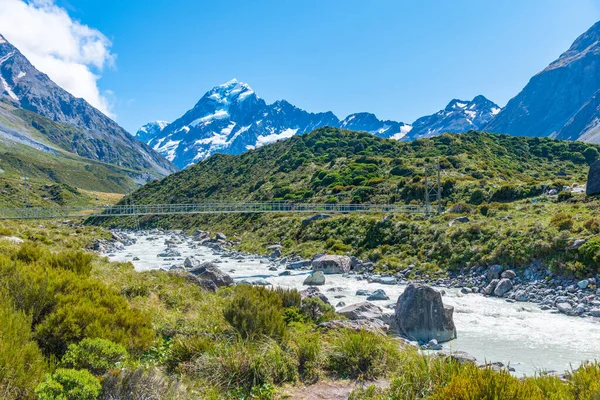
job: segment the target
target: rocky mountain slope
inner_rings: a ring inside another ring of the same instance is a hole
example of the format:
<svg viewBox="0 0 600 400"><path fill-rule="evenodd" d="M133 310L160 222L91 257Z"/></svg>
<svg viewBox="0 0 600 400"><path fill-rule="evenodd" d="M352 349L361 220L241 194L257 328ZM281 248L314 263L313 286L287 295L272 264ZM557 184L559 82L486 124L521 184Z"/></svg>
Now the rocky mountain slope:
<svg viewBox="0 0 600 400"><path fill-rule="evenodd" d="M406 123L388 120L380 120L373 114L364 112L352 114L340 121L332 112L318 113L310 113L298 108L283 99L270 105L256 95L250 86L234 79L207 92L194 107L183 116L165 127L154 123L147 124L137 132L136 137L144 141L182 169L216 153L237 154L292 136L309 132L317 128L327 126L367 132L379 137L386 138L401 139L414 130L416 134L413 138L434 136L444 132L465 132L472 129L478 129L492 118L499 110L498 106L480 95L470 102L452 101L448 108L428 117L417 120L414 126Z"/></svg>
<svg viewBox="0 0 600 400"><path fill-rule="evenodd" d="M0 35L0 100L22 110L32 111L31 114L21 113L21 117L53 143L68 151L87 158L147 172L156 177L164 176L176 170L174 166L144 143L138 141L112 120L80 98L76 98L58 86L46 75L37 70L19 51ZM40 123L40 116L62 124L60 129L47 130L47 126Z"/></svg>
<svg viewBox="0 0 600 400"><path fill-rule="evenodd" d="M411 140L428 137L432 137L444 133L457 133L466 132L470 130L479 130L497 115L501 111L500 107L480 94L471 101L465 101L454 99L447 105L445 109L431 115L419 118L412 125L412 129L402 140Z"/></svg>
<svg viewBox="0 0 600 400"><path fill-rule="evenodd" d="M600 105L599 101L600 79L600 21L574 41L569 49L542 71L533 77L521 92L509 102L505 108L484 129L489 131L523 136L552 137L569 140L582 140L594 143L600 143Z"/></svg>

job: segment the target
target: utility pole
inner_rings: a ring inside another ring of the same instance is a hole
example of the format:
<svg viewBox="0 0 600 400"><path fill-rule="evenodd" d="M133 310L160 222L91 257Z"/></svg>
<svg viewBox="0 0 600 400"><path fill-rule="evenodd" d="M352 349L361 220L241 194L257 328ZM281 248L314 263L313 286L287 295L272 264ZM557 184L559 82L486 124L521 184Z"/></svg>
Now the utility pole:
<svg viewBox="0 0 600 400"><path fill-rule="evenodd" d="M425 165L425 201L426 215L430 217L432 210L431 203L432 199L437 202L437 208L436 212L438 215L442 213L441 194L441 170L440 165L438 160L435 165Z"/></svg>

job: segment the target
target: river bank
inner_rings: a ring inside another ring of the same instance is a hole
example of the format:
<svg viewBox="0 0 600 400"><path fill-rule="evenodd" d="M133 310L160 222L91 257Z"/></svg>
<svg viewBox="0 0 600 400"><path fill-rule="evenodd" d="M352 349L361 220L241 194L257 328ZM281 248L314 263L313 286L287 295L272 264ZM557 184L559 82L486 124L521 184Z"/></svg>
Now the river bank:
<svg viewBox="0 0 600 400"><path fill-rule="evenodd" d="M445 290L444 302L454 307L458 338L443 345L449 349L468 352L482 362L488 360L501 361L515 369L515 373L530 375L543 370L563 371L578 366L580 362L597 358L600 352L596 344L600 338L599 323L595 318L579 318L569 317L554 310L542 310L538 304L529 302L508 302L504 299L474 294L462 294L459 285L467 287L469 283L463 284L458 277L440 278L427 280L441 290ZM226 238L209 239L205 233L198 232L193 238L178 232L166 232L154 230L143 232L115 232L115 242L101 242L96 249L114 261L131 261L138 271L154 269L182 269L187 258L196 262L212 262L238 282L302 289L307 288L302 284L310 272L302 261L277 257L277 248L273 249L272 258L240 253L226 249L228 242ZM320 286L320 290L338 310L343 307L340 303L350 304L366 301L367 294L383 289L389 300L373 300L387 315L393 313L393 306L408 282L396 276L376 276L368 271L369 265L363 265L363 274L327 275L325 284ZM476 281L482 276L465 277ZM515 286L524 284L515 280Z"/></svg>

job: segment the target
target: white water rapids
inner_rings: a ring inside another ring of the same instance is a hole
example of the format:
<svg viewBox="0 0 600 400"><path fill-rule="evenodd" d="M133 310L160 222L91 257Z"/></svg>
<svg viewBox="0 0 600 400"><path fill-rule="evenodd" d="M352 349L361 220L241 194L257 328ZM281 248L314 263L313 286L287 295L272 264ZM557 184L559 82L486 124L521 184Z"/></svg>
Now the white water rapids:
<svg viewBox="0 0 600 400"><path fill-rule="evenodd" d="M542 311L533 303L509 303L503 300L474 294L463 295L457 289L445 289L444 303L455 306L454 319L459 338L443 344L454 350L465 351L477 358L478 362L499 361L514 367L517 375L531 375L540 371L563 371L578 367L582 361L600 359L600 321L592 318L569 317L549 311ZM142 271L161 268L166 269L173 265L182 265L185 257L193 256L200 262L217 260L220 269L230 274L236 281L264 279L274 286L301 289L306 288L302 284L309 271L291 271L291 276L278 276L285 268L279 265L277 271L268 271L272 264L265 258L254 256L237 259L218 254L210 248L198 246L190 240L178 245L176 250L182 255L175 261L168 261L156 256L165 250L164 240L170 235L153 235L157 240L148 241L147 236L139 235L136 243L110 255L110 261L131 261L137 271ZM325 285L319 287L335 306L340 300L347 304L365 301L365 297L355 295L357 289L373 290L384 289L391 300L373 302L389 312L393 311L386 306L395 303L406 286L371 283L351 277L345 278L340 275L327 275ZM327 289L339 288L334 292ZM133 261L134 256L140 259Z"/></svg>

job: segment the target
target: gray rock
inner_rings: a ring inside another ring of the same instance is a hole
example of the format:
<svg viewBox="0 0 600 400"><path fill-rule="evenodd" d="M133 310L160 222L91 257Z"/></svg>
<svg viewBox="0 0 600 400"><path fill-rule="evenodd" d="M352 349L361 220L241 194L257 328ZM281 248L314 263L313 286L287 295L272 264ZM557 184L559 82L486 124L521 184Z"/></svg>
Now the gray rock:
<svg viewBox="0 0 600 400"><path fill-rule="evenodd" d="M223 241L227 240L227 238L225 234L220 232L216 234L216 239L219 240L223 240Z"/></svg>
<svg viewBox="0 0 600 400"><path fill-rule="evenodd" d="M389 296L385 293L385 291L381 289L378 289L366 298L369 301L382 301L389 300Z"/></svg>
<svg viewBox="0 0 600 400"><path fill-rule="evenodd" d="M200 279L205 279L214 282L217 287L230 286L234 284L234 282L230 275L222 271L215 265L211 263L204 263L199 266L193 268L189 270L190 273L196 276Z"/></svg>
<svg viewBox="0 0 600 400"><path fill-rule="evenodd" d="M319 328L327 330L333 329L337 330L342 329L348 329L356 331L366 330L371 332L383 334L389 329L389 325L378 319L368 320L363 319L359 320L337 320L325 322L318 325Z"/></svg>
<svg viewBox="0 0 600 400"><path fill-rule="evenodd" d="M596 195L600 194L600 160L596 160L591 166L589 171L586 189L586 194L589 196Z"/></svg>
<svg viewBox="0 0 600 400"><path fill-rule="evenodd" d="M566 250L574 250L578 249L587 242L586 241L585 239L576 239L568 246Z"/></svg>
<svg viewBox="0 0 600 400"><path fill-rule="evenodd" d="M488 282L490 282L495 279L499 279L503 270L503 267L499 265L493 265L489 267L487 272L486 275Z"/></svg>
<svg viewBox="0 0 600 400"><path fill-rule="evenodd" d="M343 274L349 272L351 268L351 258L347 256L331 255L322 255L312 261L312 267L313 271L321 271L326 274Z"/></svg>
<svg viewBox="0 0 600 400"><path fill-rule="evenodd" d="M586 279L579 281L577 284L578 287L582 289L586 289L588 287L589 283L590 282Z"/></svg>
<svg viewBox="0 0 600 400"><path fill-rule="evenodd" d="M498 297L502 297L503 296L512 289L513 285L509 278L504 278L499 281L494 290L494 295Z"/></svg>
<svg viewBox="0 0 600 400"><path fill-rule="evenodd" d="M428 342L434 338L439 342L444 342L456 338L456 329L453 320L453 307L449 306L444 306L441 295L439 292L428 286L417 284L409 284L398 300L395 311L395 319L400 329L407 338L422 342Z"/></svg>
<svg viewBox="0 0 600 400"><path fill-rule="evenodd" d="M341 301L337 303L336 308L341 308L346 306L346 303L342 301Z"/></svg>
<svg viewBox="0 0 600 400"><path fill-rule="evenodd" d="M516 273L512 270L506 270L501 273L501 278L512 279L516 278Z"/></svg>
<svg viewBox="0 0 600 400"><path fill-rule="evenodd" d="M461 288L460 292L464 294L468 294L472 293L472 290L470 288L464 287L462 288Z"/></svg>
<svg viewBox="0 0 600 400"><path fill-rule="evenodd" d="M302 225L305 226L317 220L326 219L330 218L332 216L325 214L317 214L315 215L310 217L303 220L302 221Z"/></svg>
<svg viewBox="0 0 600 400"><path fill-rule="evenodd" d="M311 298L313 297L317 297L327 304L331 304L330 303L328 299L325 295L326 294L321 293L318 287L314 286L309 286L307 289L300 291L301 299Z"/></svg>
<svg viewBox="0 0 600 400"><path fill-rule="evenodd" d="M436 339L433 339L429 341L425 347L428 349L436 351L442 350L442 346L440 345Z"/></svg>
<svg viewBox="0 0 600 400"><path fill-rule="evenodd" d="M271 271L277 271L277 267L273 266L271 268L270 266L268 270Z"/></svg>
<svg viewBox="0 0 600 400"><path fill-rule="evenodd" d="M322 271L316 271L311 274L307 276L303 283L305 285L315 286L318 285L324 285L325 283L325 276Z"/></svg>
<svg viewBox="0 0 600 400"><path fill-rule="evenodd" d="M383 310L378 306L372 303L368 302L362 302L349 305L337 311L337 313L351 320L372 319L380 318L383 312Z"/></svg>
<svg viewBox="0 0 600 400"><path fill-rule="evenodd" d="M285 268L294 270L303 268L308 267L311 265L311 261L309 260L301 260L299 261L291 262L286 266L288 267Z"/></svg>
<svg viewBox="0 0 600 400"><path fill-rule="evenodd" d="M594 309L593 308L590 312L591 315L596 318L600 318L600 309L598 308Z"/></svg>
<svg viewBox="0 0 600 400"><path fill-rule="evenodd" d="M492 295L499 281L499 279L493 279L484 290L484 294L490 296L488 295Z"/></svg>
<svg viewBox="0 0 600 400"><path fill-rule="evenodd" d="M13 236L2 236L1 238L0 236L0 240L3 240L13 244L20 244L24 243L24 240L20 238Z"/></svg>
<svg viewBox="0 0 600 400"><path fill-rule="evenodd" d="M356 291L356 295L359 296L369 296L373 293L372 292L365 289L359 289Z"/></svg>
<svg viewBox="0 0 600 400"><path fill-rule="evenodd" d="M441 352L437 353L439 357L448 358L456 361L461 364L476 364L476 358L468 353L460 351L446 351L442 350Z"/></svg>
<svg viewBox="0 0 600 400"><path fill-rule="evenodd" d="M457 223L465 223L470 222L470 219L466 216L461 216L449 222L449 224L448 224L450 227Z"/></svg>
<svg viewBox="0 0 600 400"><path fill-rule="evenodd" d="M289 271L284 271L280 273L279 276L290 276L291 274L291 272Z"/></svg>
<svg viewBox="0 0 600 400"><path fill-rule="evenodd" d="M573 312L573 308L570 303L562 302L564 303L560 303L556 304L557 309L562 313L569 315L571 315Z"/></svg>

